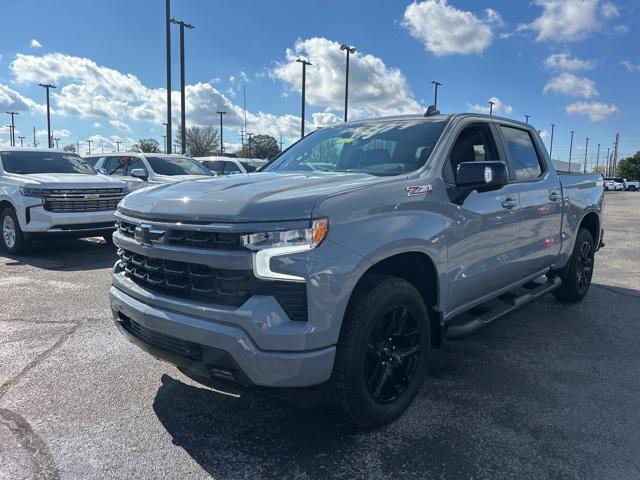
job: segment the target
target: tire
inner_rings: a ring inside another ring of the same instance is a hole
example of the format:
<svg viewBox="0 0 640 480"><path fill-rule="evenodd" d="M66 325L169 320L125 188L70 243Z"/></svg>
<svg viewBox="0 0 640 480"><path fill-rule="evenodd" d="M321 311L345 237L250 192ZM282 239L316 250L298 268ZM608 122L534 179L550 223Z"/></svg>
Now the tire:
<svg viewBox="0 0 640 480"><path fill-rule="evenodd" d="M589 231L585 229L580 229L578 233L571 257L567 266L560 275L562 282L561 286L557 289L553 291L553 295L559 300L565 302L577 302L583 299L587 293L591 283L593 272L595 248L595 242Z"/></svg>
<svg viewBox="0 0 640 480"><path fill-rule="evenodd" d="M9 253L14 254L18 254L26 250L28 243L25 239L16 215L12 208L6 207L0 214L0 245Z"/></svg>
<svg viewBox="0 0 640 480"><path fill-rule="evenodd" d="M637 189L635 185L630 185L632 186L629 186L628 190L631 191L636 191Z"/></svg>
<svg viewBox="0 0 640 480"><path fill-rule="evenodd" d="M341 334L338 342L332 377L329 383L332 403L342 417L359 428L370 428L382 426L394 420L406 410L414 399L426 374L427 358L430 342L429 313L420 292L410 283L402 279L386 275L372 275L363 280L353 293L343 322Z"/></svg>
<svg viewBox="0 0 640 480"><path fill-rule="evenodd" d="M113 245L113 232L109 232L111 233L104 234L102 237L108 245Z"/></svg>

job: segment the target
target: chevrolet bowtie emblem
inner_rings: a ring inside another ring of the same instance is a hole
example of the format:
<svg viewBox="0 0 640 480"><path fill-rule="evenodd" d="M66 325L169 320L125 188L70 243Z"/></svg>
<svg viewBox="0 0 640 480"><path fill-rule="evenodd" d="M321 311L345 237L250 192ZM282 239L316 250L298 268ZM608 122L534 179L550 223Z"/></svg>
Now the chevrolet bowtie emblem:
<svg viewBox="0 0 640 480"><path fill-rule="evenodd" d="M97 194L88 194L84 196L85 201L86 200L96 200L100 198L101 197Z"/></svg>
<svg viewBox="0 0 640 480"><path fill-rule="evenodd" d="M164 230L153 229L151 225L145 224L141 224L135 228L134 238L143 244L150 245L154 243L162 242L166 231Z"/></svg>

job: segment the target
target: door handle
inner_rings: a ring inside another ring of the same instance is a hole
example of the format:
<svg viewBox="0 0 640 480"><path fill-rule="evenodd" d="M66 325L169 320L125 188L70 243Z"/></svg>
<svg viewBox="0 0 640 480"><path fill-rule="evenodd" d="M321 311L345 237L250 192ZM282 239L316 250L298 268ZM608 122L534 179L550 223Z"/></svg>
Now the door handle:
<svg viewBox="0 0 640 480"><path fill-rule="evenodd" d="M509 197L502 202L502 207L507 209L511 209L517 206L518 202L514 199L510 197Z"/></svg>
<svg viewBox="0 0 640 480"><path fill-rule="evenodd" d="M559 200L561 200L561 194L558 192L554 191L549 194L549 200L555 202Z"/></svg>

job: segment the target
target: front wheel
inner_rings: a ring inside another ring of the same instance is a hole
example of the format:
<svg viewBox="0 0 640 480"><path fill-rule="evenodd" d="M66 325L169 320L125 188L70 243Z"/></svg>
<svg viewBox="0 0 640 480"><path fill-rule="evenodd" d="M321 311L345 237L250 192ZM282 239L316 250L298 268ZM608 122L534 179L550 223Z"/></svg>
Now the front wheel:
<svg viewBox="0 0 640 480"><path fill-rule="evenodd" d="M634 185L630 185L632 186L629 186L628 190L631 191L636 191L636 186Z"/></svg>
<svg viewBox="0 0 640 480"><path fill-rule="evenodd" d="M587 293L591 283L593 272L595 249L595 241L587 229L580 229L578 233L572 254L568 264L560 276L562 283L560 287L553 291L554 296L561 301L572 302L576 302L582 300Z"/></svg>
<svg viewBox="0 0 640 480"><path fill-rule="evenodd" d="M337 348L333 374L330 383L331 400L344 418L358 427L371 428L387 424L402 414L413 401L426 374L426 361L430 343L428 310L420 293L412 284L402 279L386 275L372 275L363 280L354 293L345 316Z"/></svg>
<svg viewBox="0 0 640 480"><path fill-rule="evenodd" d="M5 208L0 214L0 228L2 229L0 237L0 242L6 251L12 254L18 254L22 252L26 249L27 244L15 213L12 208Z"/></svg>

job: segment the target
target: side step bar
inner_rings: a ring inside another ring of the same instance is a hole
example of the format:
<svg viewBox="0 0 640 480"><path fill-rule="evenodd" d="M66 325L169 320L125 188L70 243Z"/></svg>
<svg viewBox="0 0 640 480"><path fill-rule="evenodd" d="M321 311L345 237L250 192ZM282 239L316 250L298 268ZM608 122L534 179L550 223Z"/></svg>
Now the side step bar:
<svg viewBox="0 0 640 480"><path fill-rule="evenodd" d="M548 278L545 283L536 283L532 282L517 289L518 294L514 296L509 294L498 297L500 304L490 310L479 312L475 315L473 313L478 307L470 310L468 314L462 315L473 315L473 318L459 323L454 322L451 326L446 326L445 334L447 340L456 340L464 338L474 333L483 327L509 314L557 288L561 285L561 281L559 277L552 276Z"/></svg>

